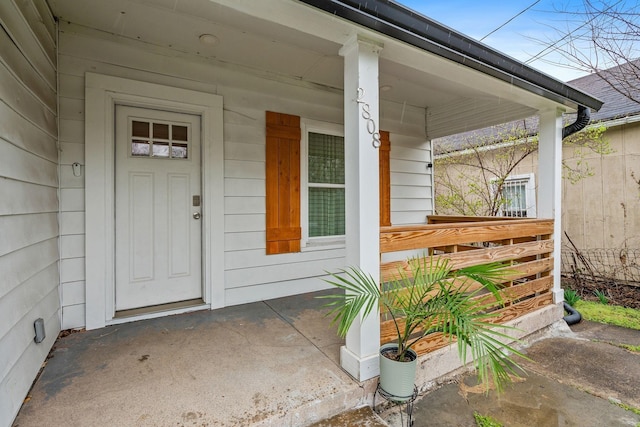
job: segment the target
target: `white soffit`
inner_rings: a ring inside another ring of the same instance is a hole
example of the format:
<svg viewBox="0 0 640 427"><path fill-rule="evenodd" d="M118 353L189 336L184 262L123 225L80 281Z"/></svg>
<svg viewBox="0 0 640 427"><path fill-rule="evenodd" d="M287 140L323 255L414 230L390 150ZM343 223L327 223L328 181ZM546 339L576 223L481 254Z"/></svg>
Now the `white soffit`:
<svg viewBox="0 0 640 427"><path fill-rule="evenodd" d="M380 64L380 83L392 86L392 90L382 93L381 98L402 105L428 109L431 128L428 137L437 137L524 117L542 109L554 108L558 105L544 98L464 66L423 51L413 46L388 38L304 4L291 0L84 0L48 0L54 12L60 19L118 36L212 60L237 65L339 89L343 87L343 58L338 55L338 50L356 31L384 44ZM220 41L212 46L199 43L200 34L212 34Z"/></svg>

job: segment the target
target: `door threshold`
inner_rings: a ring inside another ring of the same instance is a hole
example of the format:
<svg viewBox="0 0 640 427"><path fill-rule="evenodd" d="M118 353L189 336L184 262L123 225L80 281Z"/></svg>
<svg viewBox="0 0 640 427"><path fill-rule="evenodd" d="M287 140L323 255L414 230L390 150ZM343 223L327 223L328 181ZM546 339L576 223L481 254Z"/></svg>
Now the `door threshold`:
<svg viewBox="0 0 640 427"><path fill-rule="evenodd" d="M204 309L210 307L200 298L194 299L145 307L124 310L116 311L113 320L117 322L119 320L134 317L144 318L153 317L158 317L157 314L165 315L182 313L183 312ZM157 316L148 316L155 314Z"/></svg>

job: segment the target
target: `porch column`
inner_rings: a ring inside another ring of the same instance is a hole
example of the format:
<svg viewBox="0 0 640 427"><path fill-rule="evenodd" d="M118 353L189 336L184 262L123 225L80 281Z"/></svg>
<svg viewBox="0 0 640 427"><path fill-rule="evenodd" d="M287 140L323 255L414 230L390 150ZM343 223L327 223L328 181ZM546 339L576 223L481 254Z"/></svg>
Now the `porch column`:
<svg viewBox="0 0 640 427"><path fill-rule="evenodd" d="M379 138L378 55L382 48L381 44L355 36L341 48L340 55L344 57L344 101L346 216L346 261L348 266L358 266L372 276L375 280L379 280L380 263L379 242L379 188L377 136ZM341 366L360 382L379 375L378 354L380 342L380 327L379 314L375 312L365 319L360 318L355 321L346 338L346 345L341 348Z"/></svg>
<svg viewBox="0 0 640 427"><path fill-rule="evenodd" d="M554 297L554 303L558 304L563 301L563 292L561 288L561 262L562 228L561 218L562 214L561 198L562 180L562 109L553 109L548 111L540 112L538 160L538 218L554 218L554 267L553 271L554 279L553 293Z"/></svg>

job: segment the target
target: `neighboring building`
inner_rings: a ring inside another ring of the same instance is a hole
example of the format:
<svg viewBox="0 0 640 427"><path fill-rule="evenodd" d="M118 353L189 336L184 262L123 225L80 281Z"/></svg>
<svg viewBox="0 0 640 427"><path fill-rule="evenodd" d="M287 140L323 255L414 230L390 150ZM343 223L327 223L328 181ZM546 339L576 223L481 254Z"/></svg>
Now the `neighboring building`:
<svg viewBox="0 0 640 427"><path fill-rule="evenodd" d="M0 1L0 382L0 426L10 424L61 328L94 328L199 309L210 309L323 289L325 272L357 264L377 277L380 266L380 225L422 224L432 211L431 139L539 114L544 151L539 191L547 197L537 206L538 215L552 219L559 200L558 137L562 111L574 111L581 105L598 110L602 102L391 1L209 0L117 0ZM359 380L375 377L380 333L376 318L352 329L342 352L342 365ZM544 301L549 323L561 317L562 293L554 273ZM34 322L41 317L47 338L34 343Z"/></svg>
<svg viewBox="0 0 640 427"><path fill-rule="evenodd" d="M607 129L604 135L611 148L611 153L598 155L588 150L573 146L567 147L564 152L565 161L572 166L583 158L576 151L581 150L585 160L592 170L593 175L583 178L574 184L567 180L563 180L563 231L567 233L579 249L613 249L640 248L640 204L640 103L634 101L614 89L597 75L593 74L568 82L572 86L588 92L605 101L601 110L592 114L592 123L604 125ZM629 77L636 88L640 88L640 76L631 74ZM529 168L536 166L534 162Z"/></svg>
<svg viewBox="0 0 640 427"><path fill-rule="evenodd" d="M562 195L563 199L562 222L564 244L568 245L564 232L569 236L578 249L595 253L603 250L620 255L623 251L640 248L640 216L636 215L640 208L640 104L624 94L623 90L616 90L596 73L567 82L571 86L589 93L605 102L600 110L591 114L590 126L605 126L604 136L610 147L610 153L599 154L579 145L564 145L563 158L568 167L588 168L590 176L586 176L574 182L566 178L562 180ZM526 158L515 168L507 181L505 195L509 200L506 205L504 214L512 213L516 216L535 217L538 156L535 152ZM437 160L458 154L475 135L487 136L489 130L482 130L444 138L434 141L434 149L437 167L443 165ZM523 136L535 135L537 128L537 118L533 117L524 121L514 122L501 126L500 130L518 128ZM495 165L497 160L488 161L504 151L496 140L493 147L485 147L483 159L490 165ZM640 79L637 74L628 73L628 83L640 89ZM455 211L446 209L436 203L436 211L440 214L459 214ZM620 66L602 72L605 77L613 73L619 73ZM616 262L614 258L601 262L610 263ZM436 194L443 189L435 185ZM445 172L441 167L435 174Z"/></svg>

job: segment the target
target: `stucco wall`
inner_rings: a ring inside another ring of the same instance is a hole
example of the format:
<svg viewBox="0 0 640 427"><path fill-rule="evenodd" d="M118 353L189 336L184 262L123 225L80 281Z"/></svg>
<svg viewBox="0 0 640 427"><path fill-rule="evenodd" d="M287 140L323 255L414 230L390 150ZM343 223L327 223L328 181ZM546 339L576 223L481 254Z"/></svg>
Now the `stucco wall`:
<svg viewBox="0 0 640 427"><path fill-rule="evenodd" d="M640 122L609 128L606 132L606 137L609 141L614 152L603 156L596 155L583 150L586 155L585 160L593 169L593 176L587 177L575 184L565 180L563 184L563 230L567 232L578 248L583 249L613 248L620 249L625 247L636 248L640 247L640 218L637 214L640 210L640 187L638 183L640 179ZM565 150L564 155L567 163L574 164L578 161L574 153L575 148Z"/></svg>

